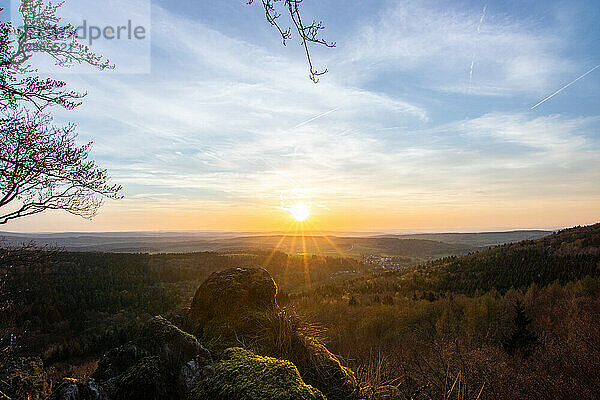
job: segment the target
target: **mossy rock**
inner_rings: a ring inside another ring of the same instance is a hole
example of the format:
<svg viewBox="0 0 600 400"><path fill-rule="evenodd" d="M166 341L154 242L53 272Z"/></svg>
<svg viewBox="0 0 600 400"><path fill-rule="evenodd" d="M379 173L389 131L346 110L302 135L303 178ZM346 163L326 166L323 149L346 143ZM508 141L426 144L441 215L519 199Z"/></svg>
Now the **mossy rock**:
<svg viewBox="0 0 600 400"><path fill-rule="evenodd" d="M223 345L236 346L241 341L245 343L245 347L256 353L290 361L296 366L305 382L317 388L331 400L356 398L359 386L353 371L343 365L337 357L327 349L325 345L306 330L306 324L301 321L294 315L287 313L284 309L277 312L251 312L233 321L226 321L227 325L219 325L216 318L207 329L213 337L220 338L212 345L216 350L223 349Z"/></svg>
<svg viewBox="0 0 600 400"><path fill-rule="evenodd" d="M137 363L126 370L124 374L118 380L115 396L116 400L158 400L170 398L167 392L167 386L164 378L164 374L161 367L159 356L150 356L142 359Z"/></svg>
<svg viewBox="0 0 600 400"><path fill-rule="evenodd" d="M331 400L357 398L359 387L358 382L353 371L342 365L339 359L327 349L325 345L315 338L298 332L297 341L289 358L297 367L306 382L318 388Z"/></svg>
<svg viewBox="0 0 600 400"><path fill-rule="evenodd" d="M268 357L263 357L241 348L231 348L224 351L222 360L214 365L215 370L212 375L202 380L192 389L190 400L326 400L325 396L318 390L304 382L295 366L290 362Z"/></svg>
<svg viewBox="0 0 600 400"><path fill-rule="evenodd" d="M260 354L288 360L296 366L305 382L317 388L331 400L354 398L358 390L358 383L353 372L342 364L321 342L306 332L303 323L277 306L276 301L277 286L267 271L262 269L247 269L237 268L214 273L198 288L190 309L189 320L195 335L212 350L217 352L244 343L244 347Z"/></svg>
<svg viewBox="0 0 600 400"><path fill-rule="evenodd" d="M210 354L203 348L194 336L182 330L161 316L155 316L148 321L144 328L144 337L137 340L138 344L154 354L160 354L167 357L179 359L181 364L186 361L193 360L199 355L203 358L210 358Z"/></svg>
<svg viewBox="0 0 600 400"><path fill-rule="evenodd" d="M231 320L249 312L274 312L277 308L276 299L277 287L274 281L266 270L253 268L233 268L211 274L198 288L193 299L188 317L193 333L215 319L226 319Z"/></svg>

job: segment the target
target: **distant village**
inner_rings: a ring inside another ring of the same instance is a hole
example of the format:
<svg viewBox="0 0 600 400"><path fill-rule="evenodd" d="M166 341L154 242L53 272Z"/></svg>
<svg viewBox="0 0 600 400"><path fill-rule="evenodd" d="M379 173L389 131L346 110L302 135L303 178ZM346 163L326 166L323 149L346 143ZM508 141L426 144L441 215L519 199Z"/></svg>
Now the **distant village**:
<svg viewBox="0 0 600 400"><path fill-rule="evenodd" d="M370 254L371 255L362 255L361 261L371 267L371 269L392 270L396 271L400 270L404 270L415 265L415 260L410 258L398 257L393 257Z"/></svg>

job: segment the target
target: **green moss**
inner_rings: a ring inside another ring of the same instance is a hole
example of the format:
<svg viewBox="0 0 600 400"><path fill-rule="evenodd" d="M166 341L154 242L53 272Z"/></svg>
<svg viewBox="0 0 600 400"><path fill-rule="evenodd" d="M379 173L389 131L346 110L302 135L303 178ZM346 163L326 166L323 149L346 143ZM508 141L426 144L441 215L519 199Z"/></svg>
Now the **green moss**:
<svg viewBox="0 0 600 400"><path fill-rule="evenodd" d="M116 399L121 400L157 400L166 398L165 392L166 386L162 370L161 369L159 357L153 356L141 359L138 363L127 369L123 375L119 379L116 390Z"/></svg>
<svg viewBox="0 0 600 400"><path fill-rule="evenodd" d="M298 341L292 354L290 359L298 368L304 380L314 386L320 389L330 400L337 399L345 399L354 398L358 390L358 382L353 372L348 368L342 365L337 357L333 354L318 340L313 337L298 333Z"/></svg>
<svg viewBox="0 0 600 400"><path fill-rule="evenodd" d="M199 382L192 390L191 400L228 400L233 399L256 400L325 400L324 396L316 389L304 383L295 366L290 362L268 357L258 356L247 350L239 348L229 348L224 353L224 359L215 365L215 373Z"/></svg>

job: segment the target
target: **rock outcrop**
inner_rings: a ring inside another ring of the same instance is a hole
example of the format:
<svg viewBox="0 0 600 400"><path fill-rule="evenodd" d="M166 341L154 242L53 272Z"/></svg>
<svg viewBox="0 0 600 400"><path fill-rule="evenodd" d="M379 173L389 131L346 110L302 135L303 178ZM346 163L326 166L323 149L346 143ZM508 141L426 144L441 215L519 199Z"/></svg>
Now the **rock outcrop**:
<svg viewBox="0 0 600 400"><path fill-rule="evenodd" d="M353 398L358 390L358 384L353 372L342 365L339 359L334 355L317 339L303 329L303 324L276 304L277 285L265 269L237 268L214 273L197 289L189 312L188 325L195 335L202 341L213 344L213 349L217 351L244 343L258 354L289 360L297 367L304 381L317 388L330 400Z"/></svg>
<svg viewBox="0 0 600 400"><path fill-rule="evenodd" d="M219 342L213 343L212 347L221 350L238 345L240 336L246 336L253 335L259 327L263 325L262 319L276 312L277 306L275 299L277 291L277 286L267 271L263 269L233 268L211 274L198 288L191 304L188 319L188 329L201 341L211 342L213 338L219 338Z"/></svg>
<svg viewBox="0 0 600 400"><path fill-rule="evenodd" d="M212 361L210 353L200 345L194 336L181 330L162 317L158 316L151 319L145 324L142 336L127 344L111 350L102 357L91 379L86 382L70 379L66 379L54 393L54 398L61 400L139 400L185 399L193 383L210 370ZM190 365L193 365L193 370L190 374ZM180 379L183 374L188 379Z"/></svg>
<svg viewBox="0 0 600 400"><path fill-rule="evenodd" d="M222 360L215 364L215 373L196 384L192 391L191 400L201 400L206 399L219 400L242 399L282 400L326 400L325 396L318 390L304 383L295 366L288 361L279 360L274 358L258 356L247 350L240 348L230 348L225 351Z"/></svg>
<svg viewBox="0 0 600 400"><path fill-rule="evenodd" d="M68 378L52 393L55 400L173 400L178 399L199 400L203 399L222 400L322 400L351 399L357 397L358 385L354 374L294 317L278 307L276 302L277 286L267 271L259 269L238 268L212 274L197 290L184 326L188 333L160 316L149 319L140 338L110 351L100 360L92 378L85 382Z"/></svg>
<svg viewBox="0 0 600 400"><path fill-rule="evenodd" d="M277 287L269 273L265 269L245 268L233 268L211 274L197 289L190 308L190 317L200 323L210 320L217 316L230 317L250 311L260 312L276 310L277 306L275 299Z"/></svg>

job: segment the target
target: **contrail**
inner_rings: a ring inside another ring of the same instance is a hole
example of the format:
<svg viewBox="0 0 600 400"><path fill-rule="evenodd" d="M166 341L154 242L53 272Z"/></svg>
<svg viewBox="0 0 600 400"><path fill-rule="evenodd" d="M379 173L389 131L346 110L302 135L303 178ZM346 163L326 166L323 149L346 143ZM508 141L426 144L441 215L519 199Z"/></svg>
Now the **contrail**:
<svg viewBox="0 0 600 400"><path fill-rule="evenodd" d="M307 120L293 127L292 129L294 129L298 128L307 124L323 117L336 111L340 109L342 107L338 107L334 109L333 109L318 115Z"/></svg>
<svg viewBox="0 0 600 400"><path fill-rule="evenodd" d="M600 64L599 64L569 83L550 95L531 107L531 111L532 110L536 108L540 105L547 101L567 88L578 81L591 73L595 70L600 67Z"/></svg>
<svg viewBox="0 0 600 400"><path fill-rule="evenodd" d="M477 33L476 50L478 46L480 39L480 32L482 24L486 15L487 5L488 4L486 4L483 9L478 26L477 27ZM472 57L472 61L470 66L469 81L469 92L471 91L472 85L472 79L474 66L475 58L475 50Z"/></svg>

